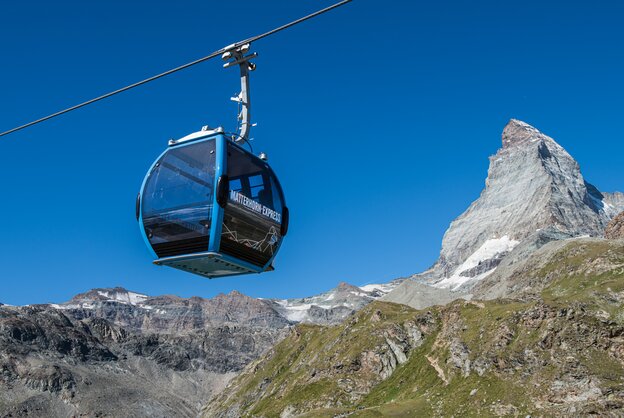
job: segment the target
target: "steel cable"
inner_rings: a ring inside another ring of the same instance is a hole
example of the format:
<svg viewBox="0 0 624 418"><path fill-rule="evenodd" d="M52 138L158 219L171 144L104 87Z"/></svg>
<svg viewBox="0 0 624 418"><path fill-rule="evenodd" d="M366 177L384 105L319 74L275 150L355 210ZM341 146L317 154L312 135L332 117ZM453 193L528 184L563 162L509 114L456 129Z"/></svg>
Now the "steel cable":
<svg viewBox="0 0 624 418"><path fill-rule="evenodd" d="M279 27L264 33L233 44L225 47L206 56L156 75L140 81L73 106L17 127L0 133L0 137L2 137L40 123L86 106L140 86L190 67L217 57L228 51L238 48L246 44L251 43L264 38L327 12L352 1L353 0L345 0Z"/></svg>

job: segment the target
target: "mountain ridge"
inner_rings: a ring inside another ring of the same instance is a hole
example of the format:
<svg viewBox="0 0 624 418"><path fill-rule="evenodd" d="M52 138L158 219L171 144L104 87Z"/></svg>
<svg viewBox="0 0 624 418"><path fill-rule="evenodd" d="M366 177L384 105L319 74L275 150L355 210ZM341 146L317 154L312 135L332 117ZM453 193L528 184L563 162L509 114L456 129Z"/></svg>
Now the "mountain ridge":
<svg viewBox="0 0 624 418"><path fill-rule="evenodd" d="M361 286L352 285L346 282L340 282L335 288L317 295L303 298L278 299L256 298L248 296L235 289L226 294L220 293L210 298L192 296L187 298L171 295L150 296L144 293L128 290L120 286L109 288L95 288L75 295L69 301L62 303L50 303L40 304L63 310L77 311L87 312L91 310L100 310L98 316L108 316L101 310L114 304L127 305L153 315L164 314L167 306L178 305L197 310L206 309L221 309L231 312L223 318L218 318L218 323L245 323L245 321L257 321L258 317L273 314L291 322L314 321L319 319L318 315L307 315L308 311L313 308L325 310L337 310L329 321L338 322L371 301L381 297L400 284L403 279L397 279L385 284L372 284ZM241 304L255 312L247 318L239 316L246 310L241 308ZM124 324L126 326L130 326L129 322Z"/></svg>
<svg viewBox="0 0 624 418"><path fill-rule="evenodd" d="M18 306L0 305L0 415L70 416L82 414L121 416L196 416L206 399L217 393L245 366L286 336L290 328L297 322L332 324L338 323L382 295L389 285L370 285L364 289L341 282L335 289L308 298L284 300L271 300L252 298L234 290L208 299L195 296L187 298L172 295L152 296L118 287L93 289L76 295L65 303ZM119 403L125 405L123 412L118 409Z"/></svg>

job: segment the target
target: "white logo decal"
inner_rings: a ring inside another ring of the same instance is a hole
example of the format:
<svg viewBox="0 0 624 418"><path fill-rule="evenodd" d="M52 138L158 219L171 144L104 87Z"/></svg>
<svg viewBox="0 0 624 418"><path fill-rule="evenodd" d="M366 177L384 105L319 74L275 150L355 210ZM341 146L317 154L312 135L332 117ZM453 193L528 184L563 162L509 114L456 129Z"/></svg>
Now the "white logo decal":
<svg viewBox="0 0 624 418"><path fill-rule="evenodd" d="M279 223L281 223L281 214L242 194L237 191L231 190L230 193L230 200L234 202L242 205Z"/></svg>

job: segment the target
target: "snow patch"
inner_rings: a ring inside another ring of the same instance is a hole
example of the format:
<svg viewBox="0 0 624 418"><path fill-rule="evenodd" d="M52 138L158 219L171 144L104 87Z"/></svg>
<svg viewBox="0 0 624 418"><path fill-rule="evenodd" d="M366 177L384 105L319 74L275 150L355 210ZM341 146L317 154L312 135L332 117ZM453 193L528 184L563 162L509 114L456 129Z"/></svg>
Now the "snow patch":
<svg viewBox="0 0 624 418"><path fill-rule="evenodd" d="M296 299L290 299L272 300L277 306L276 308L281 315L290 321L297 322L302 322L310 319L309 312L313 307L328 310L340 308L356 309L364 303L362 299L369 301L374 300L389 292L397 286L394 284L369 284L352 289L347 287L346 291L340 289L336 289L311 297Z"/></svg>
<svg viewBox="0 0 624 418"><path fill-rule="evenodd" d="M365 292L369 293L377 291L383 293L388 293L396 287L396 286L388 284L366 284L368 285L359 286L359 288Z"/></svg>
<svg viewBox="0 0 624 418"><path fill-rule="evenodd" d="M349 293L356 296L366 298L372 298L372 296L367 293L358 292L354 291L350 291Z"/></svg>
<svg viewBox="0 0 624 418"><path fill-rule="evenodd" d="M483 262L492 259L501 254L508 253L519 244L519 241L513 240L506 235L500 238L489 239L460 266L455 271L451 276L442 280L434 285L434 287L443 288L449 288L454 291L466 283L472 281L476 282L485 278L495 271L496 267L474 277L464 276L461 274L476 267Z"/></svg>
<svg viewBox="0 0 624 418"><path fill-rule="evenodd" d="M309 311L313 305L308 303L298 304L292 303L288 300L276 300L275 302L283 308L282 313L287 320L295 322L300 322L306 319Z"/></svg>
<svg viewBox="0 0 624 418"><path fill-rule="evenodd" d="M310 304L292 304L287 300L279 300L275 302L286 309L296 311L307 310L308 310L314 305Z"/></svg>
<svg viewBox="0 0 624 418"><path fill-rule="evenodd" d="M65 304L51 304L47 305L50 306L56 309L62 310L81 309L95 309L95 305L91 303L69 303Z"/></svg>
<svg viewBox="0 0 624 418"><path fill-rule="evenodd" d="M98 294L110 300L128 304L135 305L140 304L145 301L149 297L147 295L139 294L134 292L120 293L115 292L111 294L110 292L106 291L98 291Z"/></svg>
<svg viewBox="0 0 624 418"><path fill-rule="evenodd" d="M303 304L292 303L288 300L276 300L275 302L282 307L282 313L284 317L290 321L297 322L301 322L307 318L307 314L309 310L313 305L309 303L301 303Z"/></svg>

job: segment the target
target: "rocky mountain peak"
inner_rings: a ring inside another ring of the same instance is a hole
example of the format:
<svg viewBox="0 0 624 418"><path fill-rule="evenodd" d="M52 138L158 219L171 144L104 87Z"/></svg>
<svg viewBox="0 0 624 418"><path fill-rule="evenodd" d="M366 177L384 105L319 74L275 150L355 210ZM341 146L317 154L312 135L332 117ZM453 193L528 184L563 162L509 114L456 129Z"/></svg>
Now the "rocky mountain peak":
<svg viewBox="0 0 624 418"><path fill-rule="evenodd" d="M336 291L341 292L361 292L361 289L358 287L353 285L346 282L340 282L336 288L335 289Z"/></svg>
<svg viewBox="0 0 624 418"><path fill-rule="evenodd" d="M532 126L522 121L515 119L511 119L505 127L502 134L502 142L503 148L508 148L538 141L546 137L538 130Z"/></svg>
<svg viewBox="0 0 624 418"><path fill-rule="evenodd" d="M243 311L237 316L210 305L210 300L198 298L204 305L189 303L190 299L168 296L149 298L145 302L135 303L110 298L130 295L134 292L117 289L95 289L74 298L83 301L57 305L34 305L22 307L0 307L0 416L116 416L120 417L143 416L196 416L200 405L222 388L232 376L282 338L290 322L275 315L271 317L263 313Z"/></svg>
<svg viewBox="0 0 624 418"><path fill-rule="evenodd" d="M203 302L209 302L214 304L226 306L231 305L235 305L242 304L263 306L264 304L261 300L253 298L242 293L236 290L233 290L226 294L222 293L218 295L211 301L206 299L202 299Z"/></svg>
<svg viewBox="0 0 624 418"><path fill-rule="evenodd" d="M440 257L431 270L415 277L434 286L454 290L465 290L492 273L504 258L516 248L529 252L549 241L581 236L602 237L609 221L618 213L624 210L624 201L618 193L613 194L603 193L585 180L575 159L553 139L527 123L513 119L505 126L502 135L502 147L491 157L485 189L466 211L452 222L443 239ZM406 289L410 283L395 289L394 294L422 292L419 288Z"/></svg>

